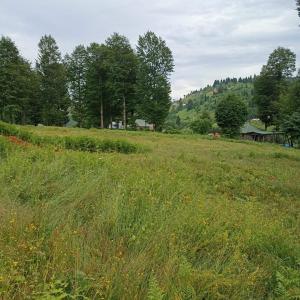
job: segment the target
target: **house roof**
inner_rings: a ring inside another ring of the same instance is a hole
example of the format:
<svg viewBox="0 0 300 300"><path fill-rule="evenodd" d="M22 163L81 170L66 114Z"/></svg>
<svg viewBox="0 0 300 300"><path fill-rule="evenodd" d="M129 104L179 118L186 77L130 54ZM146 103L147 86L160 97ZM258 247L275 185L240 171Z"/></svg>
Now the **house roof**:
<svg viewBox="0 0 300 300"><path fill-rule="evenodd" d="M254 133L260 135L270 135L274 134L272 132L268 132L263 130L261 130L253 126L249 123L247 122L241 129L241 133L243 134L247 134Z"/></svg>

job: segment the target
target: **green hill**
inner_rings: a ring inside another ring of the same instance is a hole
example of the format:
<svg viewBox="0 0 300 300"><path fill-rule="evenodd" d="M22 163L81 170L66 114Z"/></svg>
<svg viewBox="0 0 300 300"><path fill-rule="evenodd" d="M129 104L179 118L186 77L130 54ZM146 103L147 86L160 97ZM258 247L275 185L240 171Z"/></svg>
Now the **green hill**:
<svg viewBox="0 0 300 300"><path fill-rule="evenodd" d="M16 129L6 126L1 132L8 137L0 136L0 299L9 299L296 299L300 293L299 263L300 259L300 201L300 152L275 145L225 140L212 140L196 135L170 135L146 132L131 132L90 129L75 129L47 127L20 127ZM134 145L143 151L124 151L115 144L122 139L122 146ZM104 141L114 141L109 148L102 148Z"/></svg>
<svg viewBox="0 0 300 300"><path fill-rule="evenodd" d="M183 125L187 125L202 111L207 111L213 114L215 110L216 106L220 99L229 94L237 94L247 103L249 112L249 117L254 117L256 113L255 112L255 108L252 102L254 88L253 83L255 77L243 78L238 79L234 78L232 79L228 78L224 80L216 80L213 85L210 85L202 89L194 91L185 96L181 99L173 103L168 118L167 122L175 122L179 120Z"/></svg>

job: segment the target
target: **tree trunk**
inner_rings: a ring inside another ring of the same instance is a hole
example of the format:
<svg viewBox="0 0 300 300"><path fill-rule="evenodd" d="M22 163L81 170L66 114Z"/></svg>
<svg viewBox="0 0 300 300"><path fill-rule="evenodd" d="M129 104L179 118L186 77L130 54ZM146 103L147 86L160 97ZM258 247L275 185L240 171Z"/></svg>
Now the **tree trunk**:
<svg viewBox="0 0 300 300"><path fill-rule="evenodd" d="M126 108L126 99L124 95L123 96L123 122L124 130L127 130L127 123Z"/></svg>

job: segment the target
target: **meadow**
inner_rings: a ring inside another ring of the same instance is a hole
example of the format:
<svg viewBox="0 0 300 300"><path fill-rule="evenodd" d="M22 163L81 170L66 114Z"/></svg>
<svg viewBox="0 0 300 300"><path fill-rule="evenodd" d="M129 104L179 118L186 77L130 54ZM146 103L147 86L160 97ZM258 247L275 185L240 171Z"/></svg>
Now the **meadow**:
<svg viewBox="0 0 300 300"><path fill-rule="evenodd" d="M288 149L276 145L224 140L215 140L195 135L170 135L146 132L128 132L92 129L75 129L29 126L20 128L30 134L16 139L0 136L0 299L9 299L183 299L300 299L300 150ZM78 148L66 148L67 143L42 143L52 138L61 141L65 137L77 139L88 137L91 145L103 145L101 141L118 141L118 147L106 148L96 147L97 151L82 151L82 145Z"/></svg>

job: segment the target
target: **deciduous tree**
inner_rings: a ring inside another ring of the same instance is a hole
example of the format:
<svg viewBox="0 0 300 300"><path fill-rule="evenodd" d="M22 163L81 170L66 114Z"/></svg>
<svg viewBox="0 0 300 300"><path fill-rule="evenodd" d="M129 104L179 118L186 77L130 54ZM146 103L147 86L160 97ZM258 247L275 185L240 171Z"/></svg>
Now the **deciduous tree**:
<svg viewBox="0 0 300 300"><path fill-rule="evenodd" d="M233 95L229 95L219 102L216 109L216 120L219 126L222 130L224 134L233 137L238 135L242 126L243 126L247 119L247 107L245 103L236 95L232 94Z"/></svg>
<svg viewBox="0 0 300 300"><path fill-rule="evenodd" d="M291 50L280 47L275 50L272 53L269 57L267 65L263 66L260 76L257 77L254 83L254 100L258 109L258 116L264 123L266 128L273 124L279 127L280 119L280 98L282 94L286 92L288 85L288 81L292 76L296 69L295 67L296 55Z"/></svg>
<svg viewBox="0 0 300 300"><path fill-rule="evenodd" d="M127 128L128 111L133 112L135 108L135 101L136 97L135 92L137 64L137 59L128 39L124 36L115 33L106 40L106 44L108 51L108 83L110 90L110 94L111 117L113 118L121 115L125 129Z"/></svg>
<svg viewBox="0 0 300 300"><path fill-rule="evenodd" d="M148 31L144 36L140 36L139 39L137 49L137 54L139 63L137 81L137 90L139 99L138 110L141 116L149 122L154 124L156 130L160 130L169 110L171 101L170 96L171 89L169 76L173 72L174 64L173 58L171 50L167 47L166 42L152 32Z"/></svg>

